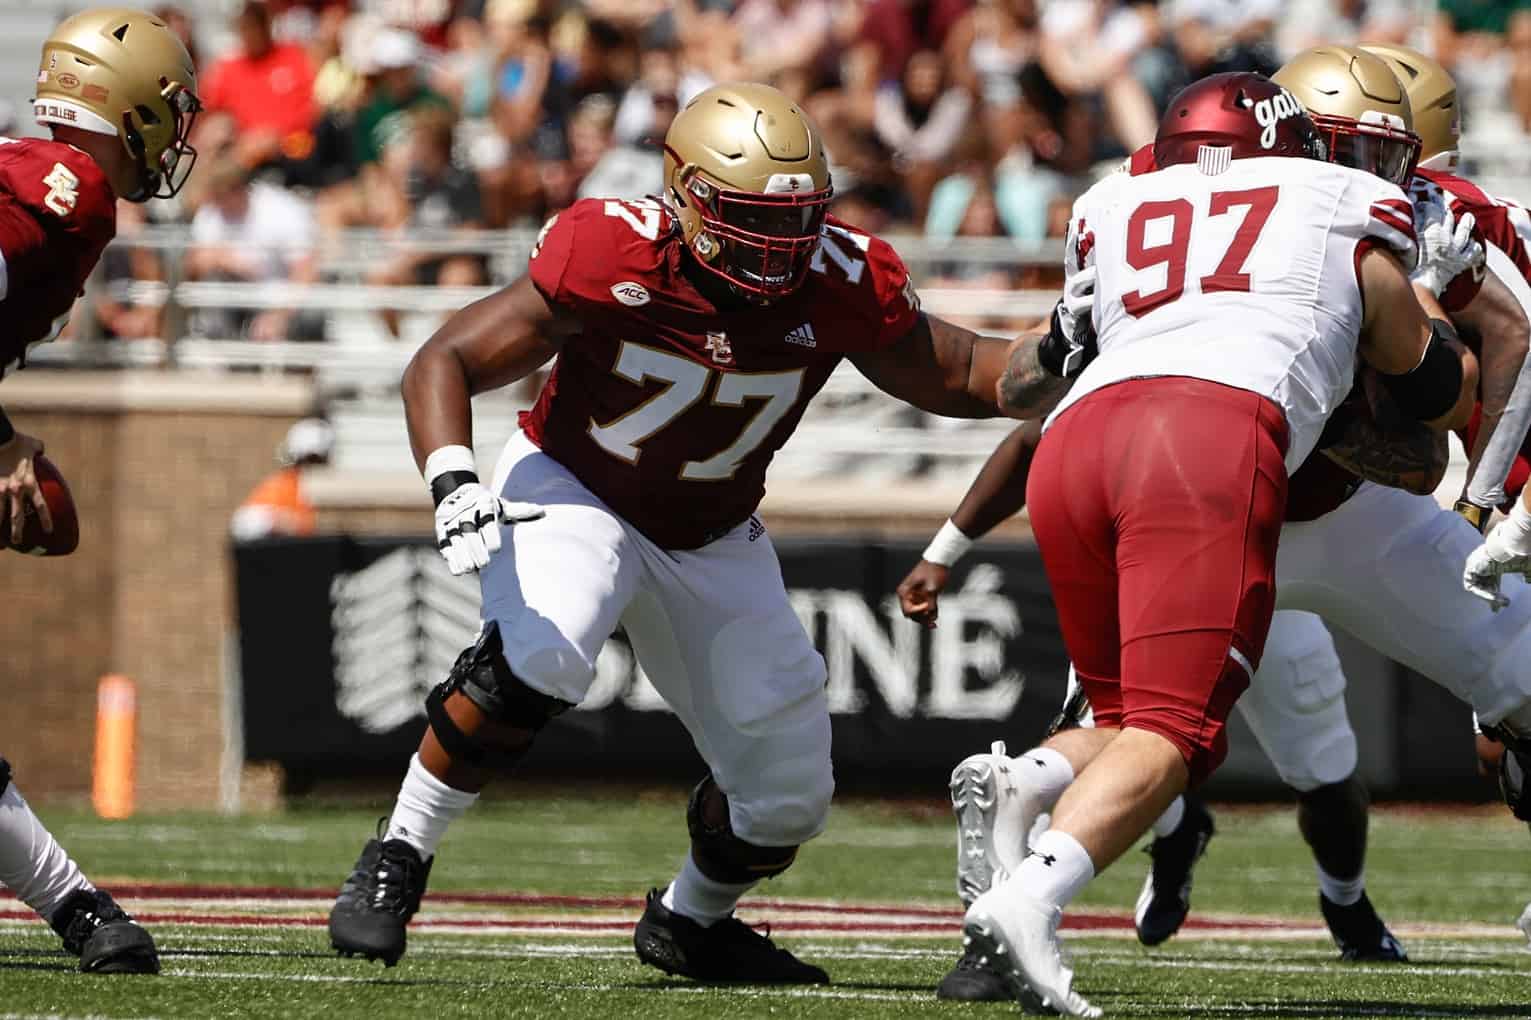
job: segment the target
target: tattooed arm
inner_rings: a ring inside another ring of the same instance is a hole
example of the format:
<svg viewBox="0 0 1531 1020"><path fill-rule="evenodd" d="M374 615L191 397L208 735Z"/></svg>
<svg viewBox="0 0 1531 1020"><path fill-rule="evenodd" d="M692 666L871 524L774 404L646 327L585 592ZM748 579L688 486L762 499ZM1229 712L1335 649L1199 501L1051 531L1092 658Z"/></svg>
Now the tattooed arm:
<svg viewBox="0 0 1531 1020"><path fill-rule="evenodd" d="M1004 370L998 382L997 391L1000 410L1010 416L1023 419L1040 418L1052 410L1070 387L1072 380L1060 378L1044 369L1038 356L1041 339L1046 333L1045 325L1035 332L1018 337L1010 346Z"/></svg>
<svg viewBox="0 0 1531 1020"><path fill-rule="evenodd" d="M1433 494L1444 476L1449 456L1446 435L1404 418L1401 412L1387 405L1389 397L1377 387L1370 387L1372 399L1381 405L1378 409L1385 425L1366 414L1350 414L1340 423L1338 438L1319 451L1343 468L1364 479L1417 494Z"/></svg>
<svg viewBox="0 0 1531 1020"><path fill-rule="evenodd" d="M999 413L995 405L995 385L1005 361L1006 341L981 335L931 315L921 314L911 331L887 349L855 355L851 359L861 373L882 391L931 413L958 418L987 418Z"/></svg>

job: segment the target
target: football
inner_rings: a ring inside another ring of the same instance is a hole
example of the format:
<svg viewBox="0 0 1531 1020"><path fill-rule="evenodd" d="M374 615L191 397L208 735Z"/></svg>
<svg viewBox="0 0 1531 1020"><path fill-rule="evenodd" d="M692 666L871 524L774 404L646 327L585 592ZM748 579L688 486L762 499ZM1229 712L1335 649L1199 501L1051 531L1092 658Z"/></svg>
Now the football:
<svg viewBox="0 0 1531 1020"><path fill-rule="evenodd" d="M46 534L34 509L27 507L21 544L12 545L10 540L9 506L0 505L0 547L38 556L62 556L70 554L77 548L79 537L79 525L75 506L68 486L58 468L45 456L40 455L34 459L34 469L44 498L51 512L54 530Z"/></svg>

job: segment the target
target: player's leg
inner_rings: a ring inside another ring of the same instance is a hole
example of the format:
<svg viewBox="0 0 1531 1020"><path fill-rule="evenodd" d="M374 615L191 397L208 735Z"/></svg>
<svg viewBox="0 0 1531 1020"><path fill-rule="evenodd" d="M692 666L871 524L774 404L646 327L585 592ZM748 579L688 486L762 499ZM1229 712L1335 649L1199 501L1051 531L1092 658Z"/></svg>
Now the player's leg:
<svg viewBox="0 0 1531 1020"><path fill-rule="evenodd" d="M1398 962L1408 959L1401 946L1381 921L1366 894L1364 869L1369 801L1365 786L1355 775L1358 748L1343 699L1346 683L1332 639L1320 620L1312 614L1288 611L1275 614L1263 661L1239 707L1256 738L1281 777L1297 794L1299 828L1314 854L1319 890L1320 909L1345 961Z"/></svg>
<svg viewBox="0 0 1531 1020"><path fill-rule="evenodd" d="M0 757L0 882L48 922L61 937L65 948L81 958L80 970L95 973L159 973L159 962L152 937L126 914L106 892L96 889L33 812L13 782L9 762Z"/></svg>
<svg viewBox="0 0 1531 1020"><path fill-rule="evenodd" d="M758 882L782 873L793 863L799 846L823 831L834 787L824 664L787 600L778 560L764 531L747 523L698 551L647 554L648 580L622 619L638 659L691 735L711 773L694 790L687 809L690 852L678 873L663 891L654 890L634 935L639 959L664 970L702 980L816 984L828 980L822 969L802 962L732 915L738 899Z"/></svg>
<svg viewBox="0 0 1531 1020"><path fill-rule="evenodd" d="M1086 619L1100 608L1074 602L1069 589L1091 558L1116 571L1118 590L1120 732L1080 774L1055 806L1051 829L1040 837L1010 882L980 898L968 912L966 931L1012 959L1034 989L1065 1013L1099 1015L1070 989L1072 975L1061 961L1056 929L1063 907L1158 818L1179 793L1211 772L1226 753L1225 719L1259 661L1274 605L1274 562L1285 495L1284 425L1277 407L1253 394L1191 380L1156 380L1112 386L1078 405L1056 424L1081 430L1080 442L1068 443L1067 464L1040 475L1048 440L1038 449L1028 503L1067 644L1102 723L1083 638L1099 627ZM1091 444L1104 451L1096 464L1078 453ZM1055 553L1072 545L1064 562ZM1100 401L1101 413L1084 414Z"/></svg>
<svg viewBox="0 0 1531 1020"><path fill-rule="evenodd" d="M330 915L330 941L340 951L394 964L406 949L406 925L419 906L437 847L450 825L472 805L488 782L512 769L547 722L582 699L593 681L595 660L637 584L639 568L630 552L631 530L561 466L518 436L509 443L495 482L508 500L536 500L547 509L543 519L505 531L503 548L480 573L485 624L478 640L457 659L448 676L426 699L428 727L402 783L393 811L375 838L366 844Z"/></svg>
<svg viewBox="0 0 1531 1020"><path fill-rule="evenodd" d="M1505 578L1504 592L1512 601L1501 612L1491 612L1461 587L1461 564L1482 538L1461 516L1440 508L1432 498L1365 483L1349 501L1319 520L1284 528L1278 571L1281 607L1308 609L1341 626L1372 647L1446 687L1473 707L1487 731L1506 738L1511 750L1501 766L1501 787L1516 816L1531 821L1531 803L1524 797L1522 777L1531 763L1531 624L1531 589L1520 578Z"/></svg>

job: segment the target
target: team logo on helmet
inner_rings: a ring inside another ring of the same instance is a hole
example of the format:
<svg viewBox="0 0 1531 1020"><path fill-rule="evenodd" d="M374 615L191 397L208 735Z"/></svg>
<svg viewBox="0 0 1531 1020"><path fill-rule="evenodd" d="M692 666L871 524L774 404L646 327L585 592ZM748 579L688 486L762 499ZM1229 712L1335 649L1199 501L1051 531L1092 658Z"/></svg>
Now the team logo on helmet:
<svg viewBox="0 0 1531 1020"><path fill-rule="evenodd" d="M1280 121L1290 117L1304 116L1306 112L1298 101L1284 89L1275 95L1255 101L1246 96L1243 101L1251 108L1257 122L1263 129L1260 138L1261 147L1267 149L1273 148L1277 140L1277 128Z"/></svg>

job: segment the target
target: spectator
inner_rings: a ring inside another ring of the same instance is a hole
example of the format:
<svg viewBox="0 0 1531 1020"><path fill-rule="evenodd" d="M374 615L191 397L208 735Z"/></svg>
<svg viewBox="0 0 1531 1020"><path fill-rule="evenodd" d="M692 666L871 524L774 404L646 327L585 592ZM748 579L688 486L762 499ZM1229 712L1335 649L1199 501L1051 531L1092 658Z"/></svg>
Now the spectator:
<svg viewBox="0 0 1531 1020"><path fill-rule="evenodd" d="M438 234L476 231L482 227L481 200L476 176L452 163L453 119L450 113L433 107L423 107L412 113L407 135L391 144L383 158L380 193L368 204L379 213L373 225L390 230ZM476 286L486 282L485 259L478 253L435 255L407 251L371 274L367 282L380 285L407 285ZM391 335L400 336L400 317L397 309L387 308L380 313Z"/></svg>
<svg viewBox="0 0 1531 1020"><path fill-rule="evenodd" d="M666 125L674 112L664 112L682 107L697 94L713 84L712 79L695 68L684 68L680 50L673 36L667 33L662 36L652 36L640 55L639 76L625 91L618 106L614 128L614 138L620 144L635 144L652 135L656 120L662 119ZM663 104L664 110L656 112L655 106Z"/></svg>
<svg viewBox="0 0 1531 1020"><path fill-rule="evenodd" d="M678 104L673 90L662 90L652 95L648 104L651 119L647 129L637 138L627 143L609 147L579 185L578 197L640 198L660 192L663 173L663 140L670 123L678 111Z"/></svg>
<svg viewBox="0 0 1531 1020"><path fill-rule="evenodd" d="M973 8L954 26L946 46L955 78L980 101L984 128L991 150L1003 154L1022 144L1025 134L1025 110L1027 102L1020 85L1020 73L1035 61L1040 42L1037 0L999 0Z"/></svg>
<svg viewBox="0 0 1531 1020"><path fill-rule="evenodd" d="M191 280L248 283L287 281L298 283L313 282L317 277L312 236L312 216L308 206L291 192L262 181L252 182L248 170L235 161L227 160L208 168L206 199L195 215L190 226L190 244L183 267ZM216 338L246 336L254 340L318 339L322 333L322 322L311 316L299 316L293 308L276 308L253 312L247 309L221 308L198 311L193 331Z"/></svg>
<svg viewBox="0 0 1531 1020"><path fill-rule="evenodd" d="M1158 125L1151 97L1132 72L1133 61L1151 40L1151 24L1137 8L1114 0L1055 0L1046 6L1041 23L1042 39L1037 63L1053 87L1071 100L1094 104L1097 96L1104 107L1107 124L1120 149L1095 152L1094 156L1119 155L1151 142Z"/></svg>
<svg viewBox="0 0 1531 1020"><path fill-rule="evenodd" d="M303 47L273 40L269 8L259 0L251 0L238 11L233 24L239 40L239 50L214 62L203 79L201 96L210 117L221 114L233 122L235 155L246 167L253 169L290 160L305 160L313 148L313 127L317 112L313 97L314 69Z"/></svg>
<svg viewBox="0 0 1531 1020"><path fill-rule="evenodd" d="M317 513L305 492L304 475L310 469L327 465L331 458L334 442L334 429L322 416L301 419L290 428L277 452L278 470L262 480L235 511L230 526L231 534L236 543L276 536L307 536L315 533L317 522Z"/></svg>
<svg viewBox="0 0 1531 1020"><path fill-rule="evenodd" d="M406 129L410 113L418 108L431 107L451 111L450 102L425 84L419 69L423 54L420 42L413 34L400 29L384 28L375 32L367 42L363 70L367 77L366 93L355 123L355 159L361 167L377 164L385 147Z"/></svg>
<svg viewBox="0 0 1531 1020"><path fill-rule="evenodd" d="M103 284L96 297L94 309L104 337L128 340L163 337L163 303L144 292L143 284L162 282L165 276L159 255L155 250L132 243L141 233L147 221L145 204L118 201L117 206L117 240L103 254L100 264Z"/></svg>
<svg viewBox="0 0 1531 1020"><path fill-rule="evenodd" d="M1360 39L1371 42L1407 43L1412 21L1410 5L1400 0L1294 0L1283 14L1276 32L1277 45L1284 61L1309 48L1338 41L1348 42Z"/></svg>
<svg viewBox="0 0 1531 1020"><path fill-rule="evenodd" d="M1209 74L1230 71L1254 71L1269 75L1279 66L1273 35L1276 20L1283 10L1281 0L1169 0L1169 15L1176 48L1191 81Z"/></svg>
<svg viewBox="0 0 1531 1020"><path fill-rule="evenodd" d="M948 82L941 55L929 50L914 53L908 61L901 81L884 84L878 91L874 122L879 139L893 154L894 168L903 175L911 195L916 219L923 219L931 189L944 171L946 162L967 126L972 101L966 89Z"/></svg>
<svg viewBox="0 0 1531 1020"><path fill-rule="evenodd" d="M870 126L875 116L876 94L880 85L901 80L908 60L916 52L925 49L941 50L945 47L948 36L971 7L970 0L870 0L861 9L861 20L842 63L843 91L834 104L817 104L812 112L820 114L826 122L820 125L827 131L837 131L842 123Z"/></svg>
<svg viewBox="0 0 1531 1020"><path fill-rule="evenodd" d="M733 13L732 26L737 35L745 78L770 83L800 101L834 74L831 46L834 13L829 0L744 0Z"/></svg>
<svg viewBox="0 0 1531 1020"><path fill-rule="evenodd" d="M1454 74L1465 111L1485 111L1503 108L1514 75L1512 54L1505 49L1505 38L1510 28L1511 17L1525 5L1515 0L1440 0L1435 18L1434 37L1436 57ZM1485 127L1486 118L1480 116L1477 122L1480 129Z"/></svg>
<svg viewBox="0 0 1531 1020"><path fill-rule="evenodd" d="M1511 107L1519 121L1521 132L1531 135L1531 11L1522 10L1516 13L1508 22L1507 43L1512 62L1512 70L1509 85L1510 93L1509 98Z"/></svg>

